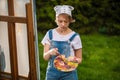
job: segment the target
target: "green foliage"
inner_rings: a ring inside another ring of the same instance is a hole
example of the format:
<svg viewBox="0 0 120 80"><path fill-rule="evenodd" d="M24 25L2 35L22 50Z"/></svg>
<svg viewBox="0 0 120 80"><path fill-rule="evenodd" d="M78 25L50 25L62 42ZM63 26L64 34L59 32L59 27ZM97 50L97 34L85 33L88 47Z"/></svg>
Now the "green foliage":
<svg viewBox="0 0 120 80"><path fill-rule="evenodd" d="M83 48L83 58L82 63L78 66L77 71L78 69L79 80L120 80L120 57L119 59L120 53L120 49L119 51L120 46L119 42L120 38L119 36L105 36L97 34L95 36L95 34L93 35L81 35L81 37ZM43 34L41 33L39 33L38 36L39 42L38 40L39 44L40 64L41 76L41 80L45 80L45 76L47 64L47 61L43 60L43 47L40 42L41 42L42 38L43 38Z"/></svg>
<svg viewBox="0 0 120 80"><path fill-rule="evenodd" d="M49 30L48 29L56 27L56 25L54 21L55 19L55 13L53 7L56 5L61 5L65 4L74 6L75 10L73 12L73 18L77 21L71 25L74 30L78 30L79 29L78 33L89 33L98 31L98 32L110 34L120 34L120 14L120 1L118 0L73 0L75 1L69 0L36 0L37 16L38 28L40 32L45 31ZM79 30L82 28L84 30ZM89 27L89 32L88 30Z"/></svg>

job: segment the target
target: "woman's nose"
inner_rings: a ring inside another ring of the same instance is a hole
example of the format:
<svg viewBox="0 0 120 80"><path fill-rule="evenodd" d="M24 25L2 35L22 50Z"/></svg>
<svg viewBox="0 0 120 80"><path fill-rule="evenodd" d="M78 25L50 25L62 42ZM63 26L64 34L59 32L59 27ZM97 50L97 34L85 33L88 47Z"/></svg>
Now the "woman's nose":
<svg viewBox="0 0 120 80"><path fill-rule="evenodd" d="M62 22L62 25L65 25L65 22Z"/></svg>

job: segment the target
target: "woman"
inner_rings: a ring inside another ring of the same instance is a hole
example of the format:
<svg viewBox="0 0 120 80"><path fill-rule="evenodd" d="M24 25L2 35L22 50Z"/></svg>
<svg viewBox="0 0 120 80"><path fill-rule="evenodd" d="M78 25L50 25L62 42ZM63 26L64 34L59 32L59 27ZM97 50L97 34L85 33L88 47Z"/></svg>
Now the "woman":
<svg viewBox="0 0 120 80"><path fill-rule="evenodd" d="M75 9L71 6L67 5L58 5L54 7L54 9L56 13L56 17L55 21L57 25L57 27L53 29L50 29L46 34L41 43L44 45L44 53L43 57L45 60L49 60L49 61L46 74L46 80L78 80L77 73L76 69L72 71L66 72L61 71L55 68L54 65L54 60L57 56L62 54L63 56L64 54L66 59L67 57L69 61L76 61L80 64L82 60L82 45L80 37L75 31L71 30L69 26L71 25L69 24L74 22L74 20L72 18L72 10L73 10ZM74 56L71 58L69 58L69 56Z"/></svg>

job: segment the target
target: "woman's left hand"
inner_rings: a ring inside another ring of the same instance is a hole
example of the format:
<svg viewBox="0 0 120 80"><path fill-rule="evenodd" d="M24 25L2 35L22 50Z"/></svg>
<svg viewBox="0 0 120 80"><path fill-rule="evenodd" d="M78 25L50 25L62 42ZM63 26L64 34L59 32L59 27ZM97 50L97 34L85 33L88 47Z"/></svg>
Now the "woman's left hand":
<svg viewBox="0 0 120 80"><path fill-rule="evenodd" d="M74 56L71 56L67 58L67 60L73 62L77 62L78 64L78 58Z"/></svg>

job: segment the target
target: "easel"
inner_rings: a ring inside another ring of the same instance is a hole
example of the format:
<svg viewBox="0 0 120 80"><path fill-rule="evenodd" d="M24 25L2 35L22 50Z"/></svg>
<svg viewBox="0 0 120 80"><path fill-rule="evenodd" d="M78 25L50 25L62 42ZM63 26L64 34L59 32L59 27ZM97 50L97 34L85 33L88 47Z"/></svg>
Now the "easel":
<svg viewBox="0 0 120 80"><path fill-rule="evenodd" d="M0 71L0 80L20 80L18 79L27 80L37 80L36 66L35 55L35 50L34 37L33 22L32 8L32 4L31 2L26 4L26 17L15 17L14 14L14 0L8 0L8 15L10 16L6 16L0 15L0 21L7 22L8 24L8 33L9 41L10 55L11 73L7 73L3 72ZM29 54L28 53L29 57L29 67L30 71L29 72L29 76L27 77L19 76L18 71L17 53L16 41L15 24L16 23L23 23L27 25L27 29L28 43L28 50L29 48L28 52ZM7 77L8 76L10 77Z"/></svg>

